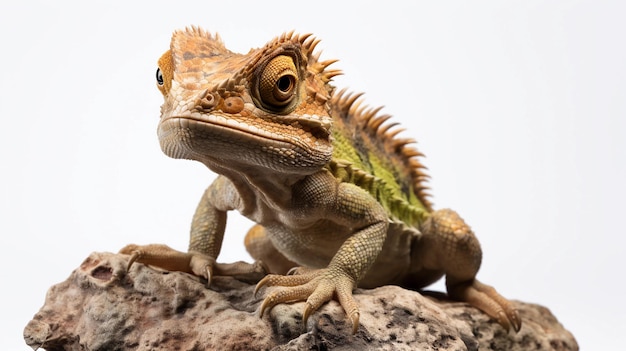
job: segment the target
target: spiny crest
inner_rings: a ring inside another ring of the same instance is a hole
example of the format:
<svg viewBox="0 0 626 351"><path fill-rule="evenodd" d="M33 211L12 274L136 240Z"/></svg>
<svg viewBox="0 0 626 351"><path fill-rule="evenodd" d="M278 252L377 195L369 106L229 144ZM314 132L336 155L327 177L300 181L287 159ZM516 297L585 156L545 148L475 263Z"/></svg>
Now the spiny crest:
<svg viewBox="0 0 626 351"><path fill-rule="evenodd" d="M200 27L192 25L192 26L187 27L183 30L176 30L173 35L181 35L188 36L192 38L202 37L209 40L215 41L223 45L223 43L218 33L214 35Z"/></svg>
<svg viewBox="0 0 626 351"><path fill-rule="evenodd" d="M270 41L260 48L250 50L250 52L242 56L247 58L245 64L239 72L230 79L236 82L245 77L249 77L263 61L268 59L268 57L273 57L276 50L280 50L290 44L300 47L302 54L301 60L305 60L302 64L306 65L311 56L312 51L319 41L313 38L311 34L295 34L294 31L288 31Z"/></svg>
<svg viewBox="0 0 626 351"><path fill-rule="evenodd" d="M379 114L382 107L372 108L362 104L361 93L352 94L343 89L332 96L331 105L338 110L335 116L341 116L341 125L337 124L337 128L343 128L345 133L349 133L355 144L367 144L365 145L354 145L355 148L364 147L377 158L376 162L383 162L382 168L389 170L398 181L400 187L403 187L403 181L407 181L414 194L427 211L432 211L432 204L430 200L429 187L425 185L429 177L425 172L426 168L418 158L425 156L412 146L416 141L411 138L401 138L397 136L405 130L398 127L398 123L389 121L391 116L387 114ZM372 163L371 156L365 155L362 150L358 156L359 159L370 158L367 162ZM379 168L370 166L374 172ZM367 168L368 164L360 166ZM404 180L399 178L409 178Z"/></svg>
<svg viewBox="0 0 626 351"><path fill-rule="evenodd" d="M197 27L189 27L182 30L175 31L172 38L169 50L172 64L175 72L174 79L185 86L189 89L199 86L198 82L202 82L207 60L216 57L232 57L233 53L226 48L218 35L214 36L202 29ZM225 68L219 68L224 72Z"/></svg>
<svg viewBox="0 0 626 351"><path fill-rule="evenodd" d="M311 33L299 34L295 33L293 30L284 33L274 39L266 44L262 49L262 51L264 54L275 49L276 47L281 46L286 43L291 43L299 45L302 49L303 52L309 60L313 54L313 51L317 45L321 41L313 37Z"/></svg>
<svg viewBox="0 0 626 351"><path fill-rule="evenodd" d="M262 57L273 51L276 48L288 43L299 45L307 61L307 64L317 73L323 73L328 82L333 76L341 74L341 70L335 70L325 71L326 68L339 60L332 60L320 61L321 51L315 51L315 49L321 40L316 38L310 33L298 34L293 31L288 31L268 42L260 51L259 57Z"/></svg>
<svg viewBox="0 0 626 351"><path fill-rule="evenodd" d="M331 59L323 61L320 61L321 51L315 51L316 46L319 44L320 40L308 34L300 36L300 41L303 51L305 51L307 55L308 65L310 73L321 76L320 77L324 83L328 83L334 77L343 73L340 69L327 70L328 67L338 61L337 59Z"/></svg>
<svg viewBox="0 0 626 351"><path fill-rule="evenodd" d="M184 29L175 31L172 37L171 50L178 53L194 53L201 56L204 55L206 56L225 53L230 51L225 46L220 36L216 33L214 35L203 29L195 26L191 26Z"/></svg>
<svg viewBox="0 0 626 351"><path fill-rule="evenodd" d="M292 44L300 46L307 61L311 56L312 49L320 42L313 37L312 34L297 34L292 31L284 33L265 44L262 48L255 50L251 50L251 54L254 51L255 57L247 64L252 67L256 66L259 61L267 57L278 48L282 47L286 44Z"/></svg>

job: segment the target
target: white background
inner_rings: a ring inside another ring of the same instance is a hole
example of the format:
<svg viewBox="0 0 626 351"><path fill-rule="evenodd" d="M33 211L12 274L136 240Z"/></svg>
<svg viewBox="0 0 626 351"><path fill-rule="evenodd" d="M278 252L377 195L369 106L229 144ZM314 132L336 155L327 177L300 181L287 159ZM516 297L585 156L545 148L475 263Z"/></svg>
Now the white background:
<svg viewBox="0 0 626 351"><path fill-rule="evenodd" d="M267 1L135 2L3 2L0 6L0 238L2 279L0 323L2 350L29 350L22 338L22 329L42 305L48 287L63 280L93 251L116 251L128 243L164 243L185 251L191 215L202 192L214 176L199 163L166 158L157 144L156 129L162 97L155 87L156 60L168 48L172 30L195 24L220 33L230 50L241 52L262 45L285 30L312 32L322 40L323 57L342 60L333 66L344 70L345 75L336 79L336 85L366 92L365 98L370 105L381 105L409 130L405 135L415 137L427 158L436 207L453 207L470 223L482 242L485 259L478 278L497 287L504 296L547 306L576 337L583 350L612 349L626 329L624 294L624 210L626 167L626 84L625 5L617 1L488 1L352 2L349 6L337 1L271 3ZM220 260L226 262L249 258L241 246L249 221L232 215Z"/></svg>

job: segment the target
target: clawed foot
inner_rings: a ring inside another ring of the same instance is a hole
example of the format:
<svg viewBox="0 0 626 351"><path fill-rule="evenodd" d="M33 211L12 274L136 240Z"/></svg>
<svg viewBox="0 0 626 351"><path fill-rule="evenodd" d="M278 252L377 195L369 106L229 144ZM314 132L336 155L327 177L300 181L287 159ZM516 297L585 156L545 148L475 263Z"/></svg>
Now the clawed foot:
<svg viewBox="0 0 626 351"><path fill-rule="evenodd" d="M264 311L270 309L280 303L293 302L306 300L305 308L303 312L303 324L306 328L308 317L318 309L321 305L330 300L335 296L352 321L352 334L356 333L358 329L360 316L357 304L352 295L352 291L355 286L354 280L346 274L337 270L325 269L313 270L300 268L293 270L293 275L284 276L271 274L264 277L257 285L254 291L255 295L262 286L277 286L278 288L270 292L264 300L260 308L260 316L263 316Z"/></svg>
<svg viewBox="0 0 626 351"><path fill-rule="evenodd" d="M496 320L508 332L512 327L517 333L521 328L522 323L517 310L510 301L502 296L492 287L482 283L475 279L473 281L448 285L447 289L450 296L455 299L467 302L483 311Z"/></svg>
<svg viewBox="0 0 626 351"><path fill-rule="evenodd" d="M267 269L263 263L258 261L253 264L242 262L238 262L227 264L217 263L214 258L208 256L198 252L181 252L160 244L141 245L130 244L121 249L118 253L131 255L126 270L130 270L134 262L138 262L158 267L170 271L179 271L189 273L207 279L207 286L210 286L213 276L233 276L238 279L255 282L258 281L267 274Z"/></svg>

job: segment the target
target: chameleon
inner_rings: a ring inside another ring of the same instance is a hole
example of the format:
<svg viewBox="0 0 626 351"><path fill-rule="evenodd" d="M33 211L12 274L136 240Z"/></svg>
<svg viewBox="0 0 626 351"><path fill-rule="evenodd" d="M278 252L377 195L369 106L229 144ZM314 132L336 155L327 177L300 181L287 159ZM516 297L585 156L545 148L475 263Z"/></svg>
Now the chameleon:
<svg viewBox="0 0 626 351"><path fill-rule="evenodd" d="M303 323L324 304L333 299L337 300L350 320L353 334L358 331L360 312L353 295L355 288L371 288L391 284L417 290L445 277L448 296L452 299L466 302L487 314L507 330L520 331L522 321L514 305L490 286L475 279L483 257L480 245L470 226L452 209L433 209L423 154L414 147L415 140L398 136L403 130L384 113L363 103L362 95L334 88L331 79L343 72L328 67L338 60L320 60L321 53L315 50L320 40L310 34L284 33L261 47L242 54L228 51L219 35L194 26L173 32L169 49L158 60L156 84L164 98L157 133L162 151L171 158L200 161L218 175L202 196L192 220L188 252L181 252L162 244L126 245L119 253L130 255L128 270L135 261L174 271L187 272L204 278L210 286L213 276L257 275L255 293L269 286L260 308L260 316L278 304L304 301ZM245 235L245 246L256 262L218 263L228 211L236 210L256 224Z"/></svg>

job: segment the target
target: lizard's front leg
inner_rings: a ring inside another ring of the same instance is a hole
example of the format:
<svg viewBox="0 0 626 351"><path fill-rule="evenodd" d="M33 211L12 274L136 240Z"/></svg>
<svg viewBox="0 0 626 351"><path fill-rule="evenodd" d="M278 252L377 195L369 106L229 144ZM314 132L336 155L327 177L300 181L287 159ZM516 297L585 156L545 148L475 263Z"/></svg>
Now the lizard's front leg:
<svg viewBox="0 0 626 351"><path fill-rule="evenodd" d="M309 207L312 213L320 213L322 218L328 219L350 228L356 228L354 233L346 239L335 254L326 268L314 270L305 268L296 270L296 274L287 276L277 275L268 275L258 283L255 292L263 286L281 286L268 294L264 300L260 309L260 316L265 311L280 303L306 300L306 305L303 314L303 323L306 327L307 318L324 303L336 297L351 320L355 334L359 325L359 310L352 293L358 282L366 273L380 252L386 237L388 225L387 215L381 205L365 191L351 184L343 183L338 184L334 178L315 177L316 180L311 181L299 191L304 194L303 200ZM313 240L323 240L319 238L309 238Z"/></svg>
<svg viewBox="0 0 626 351"><path fill-rule="evenodd" d="M240 262L225 264L217 263L216 259L220 251L226 224L226 212L235 208L238 200L237 192L229 181L223 177L218 177L207 189L201 199L193 218L190 235L190 240L188 252L181 252L160 244L141 245L130 244L121 249L120 253L130 255L128 270L135 261L169 270L186 272L206 278L210 286L212 276L219 275L236 276L247 279L257 281L267 273L261 262L252 263Z"/></svg>

